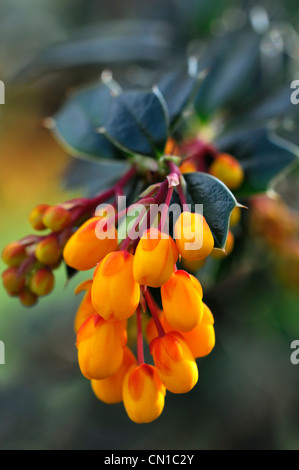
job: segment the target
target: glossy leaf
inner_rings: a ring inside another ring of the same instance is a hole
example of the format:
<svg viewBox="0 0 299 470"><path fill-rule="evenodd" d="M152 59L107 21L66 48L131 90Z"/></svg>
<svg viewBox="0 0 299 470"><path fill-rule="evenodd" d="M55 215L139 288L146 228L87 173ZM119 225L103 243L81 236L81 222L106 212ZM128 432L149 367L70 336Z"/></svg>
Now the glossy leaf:
<svg viewBox="0 0 299 470"><path fill-rule="evenodd" d="M226 186L219 180L205 173L198 172L185 174L187 203L191 205L192 211L195 211L195 204L203 204L203 214L206 219L214 237L215 243L215 248L224 248L229 230L229 223L231 212L238 204L234 196Z"/></svg>

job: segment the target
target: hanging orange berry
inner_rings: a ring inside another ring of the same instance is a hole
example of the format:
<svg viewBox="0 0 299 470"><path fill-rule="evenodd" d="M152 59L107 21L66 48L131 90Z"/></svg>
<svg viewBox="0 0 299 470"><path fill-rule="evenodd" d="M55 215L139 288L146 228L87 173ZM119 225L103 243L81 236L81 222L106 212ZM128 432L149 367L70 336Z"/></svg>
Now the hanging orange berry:
<svg viewBox="0 0 299 470"><path fill-rule="evenodd" d="M176 222L174 231L175 235L175 239L180 255L187 260L193 261L194 260L201 260L209 256L214 246L214 239L212 233L206 220L200 213L191 213L186 211L181 214Z"/></svg>
<svg viewBox="0 0 299 470"><path fill-rule="evenodd" d="M177 270L171 277L161 288L161 294L164 314L167 320L173 328L182 331L190 331L201 321L203 314L203 301L202 303L203 293L200 282L192 275L182 270Z"/></svg>
<svg viewBox="0 0 299 470"><path fill-rule="evenodd" d="M107 320L125 320L132 316L135 312L138 306L140 299L140 287L133 277L133 264L134 256L126 251L117 251L107 255L100 263L96 270L91 292L92 304L100 316Z"/></svg>
<svg viewBox="0 0 299 470"><path fill-rule="evenodd" d="M122 402L122 393L124 378L130 367L136 364L136 360L134 355L130 349L127 346L124 351L122 364L115 374L111 376L101 380L92 380L91 383L93 391L97 398L104 402L108 404L114 404Z"/></svg>
<svg viewBox="0 0 299 470"><path fill-rule="evenodd" d="M25 277L21 275L22 276L19 275L18 268L16 267L11 267L7 269L2 273L2 279L4 287L10 296L11 295L16 295L20 293L23 288L25 284Z"/></svg>
<svg viewBox="0 0 299 470"><path fill-rule="evenodd" d="M194 329L189 332L182 332L182 336L183 336L193 355L196 358L204 357L211 353L215 345L215 337L214 322L214 318L210 310L207 305L203 303L203 316L202 320Z"/></svg>
<svg viewBox="0 0 299 470"><path fill-rule="evenodd" d="M77 311L74 323L74 329L76 333L77 333L82 324L91 316L98 314L92 304L91 298L91 294L92 280L88 280L81 283L75 290L75 294L78 294L85 290L84 296L77 310Z"/></svg>
<svg viewBox="0 0 299 470"><path fill-rule="evenodd" d="M64 249L63 254L66 264L78 270L83 271L90 269L96 266L98 262L102 260L107 254L117 249L117 230L113 227L109 227L105 237L101 239L97 238L96 229L97 225L102 219L102 217L94 217L85 222L69 239Z"/></svg>
<svg viewBox="0 0 299 470"><path fill-rule="evenodd" d="M169 235L165 234L154 228L151 228L144 234L138 243L134 258L133 271L135 280L141 285L146 285L152 287L159 287L169 279L174 270L174 265L178 259L178 250L174 241Z"/></svg>
<svg viewBox="0 0 299 470"><path fill-rule="evenodd" d="M218 154L211 166L209 170L210 174L221 180L228 188L233 190L240 187L244 180L244 171L242 167L239 162L235 158L228 154Z"/></svg>
<svg viewBox="0 0 299 470"><path fill-rule="evenodd" d="M22 305L26 307L30 307L36 304L38 300L38 296L32 292L31 292L29 288L25 287L24 287L20 293L19 296L20 301Z"/></svg>
<svg viewBox="0 0 299 470"><path fill-rule="evenodd" d="M5 264L11 267L16 267L20 265L26 258L27 257L26 250L26 246L21 243L17 241L16 242L12 242L7 245L4 249L2 253L2 259Z"/></svg>
<svg viewBox="0 0 299 470"><path fill-rule="evenodd" d="M163 411L166 391L165 388L160 379L156 368L147 364L142 364L138 366L133 366L125 376L123 386L123 400L126 411L131 420L137 423L148 423L153 421L159 417Z"/></svg>
<svg viewBox="0 0 299 470"><path fill-rule="evenodd" d="M79 329L77 336L78 359L81 372L89 380L94 379L101 380L115 374L121 365L123 360L123 351L127 341L125 326L123 322L107 322L98 315L95 315L88 318Z"/></svg>
<svg viewBox="0 0 299 470"><path fill-rule="evenodd" d="M62 255L62 251L60 245L56 236L55 235L51 235L40 241L37 245L35 251L35 255L38 260L42 263L48 265L55 265L60 259Z"/></svg>
<svg viewBox="0 0 299 470"><path fill-rule="evenodd" d="M167 333L162 337L155 338L150 344L150 351L151 353L160 378L166 389L174 393L187 393L195 386L198 380L198 369L194 358L187 344L180 333L173 331L168 333Z"/></svg>
<svg viewBox="0 0 299 470"><path fill-rule="evenodd" d="M51 270L47 268L40 268L31 275L29 282L29 286L31 291L38 296L45 296L49 294L53 290L55 282L54 276Z"/></svg>

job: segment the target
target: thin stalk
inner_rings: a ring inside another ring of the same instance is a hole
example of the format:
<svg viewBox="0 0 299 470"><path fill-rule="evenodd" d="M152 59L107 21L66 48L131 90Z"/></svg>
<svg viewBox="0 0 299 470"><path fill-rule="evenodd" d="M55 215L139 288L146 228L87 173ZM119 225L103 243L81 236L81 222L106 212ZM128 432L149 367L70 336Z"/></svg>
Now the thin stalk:
<svg viewBox="0 0 299 470"><path fill-rule="evenodd" d="M165 331L160 321L159 316L159 310L155 302L146 286L143 286L142 291L147 303L149 309L156 326L159 336L161 337L165 336Z"/></svg>

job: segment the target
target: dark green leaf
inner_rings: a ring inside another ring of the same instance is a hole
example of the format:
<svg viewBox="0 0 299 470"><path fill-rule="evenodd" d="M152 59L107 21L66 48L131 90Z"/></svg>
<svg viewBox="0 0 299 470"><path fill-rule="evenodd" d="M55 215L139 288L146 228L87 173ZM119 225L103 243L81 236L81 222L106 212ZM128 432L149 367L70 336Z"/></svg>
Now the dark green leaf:
<svg viewBox="0 0 299 470"><path fill-rule="evenodd" d="M218 142L218 146L221 150L230 154L239 160L245 172L245 180L242 186L236 193L243 195L249 195L266 191L272 179L275 177L289 165L299 156L299 152L297 147L278 137L267 129L262 128L242 131L225 136Z"/></svg>
<svg viewBox="0 0 299 470"><path fill-rule="evenodd" d="M231 212L238 204L234 196L226 186L219 180L205 173L198 172L183 175L187 185L187 203L190 204L193 212L195 211L195 204L203 204L203 214L213 234L215 242L215 248L224 248L229 230L229 223Z"/></svg>
<svg viewBox="0 0 299 470"><path fill-rule="evenodd" d="M129 154L135 154L156 157L163 153L168 136L168 118L166 106L158 91L143 92L139 91L130 91L121 94L114 100L106 123L102 131L113 143Z"/></svg>

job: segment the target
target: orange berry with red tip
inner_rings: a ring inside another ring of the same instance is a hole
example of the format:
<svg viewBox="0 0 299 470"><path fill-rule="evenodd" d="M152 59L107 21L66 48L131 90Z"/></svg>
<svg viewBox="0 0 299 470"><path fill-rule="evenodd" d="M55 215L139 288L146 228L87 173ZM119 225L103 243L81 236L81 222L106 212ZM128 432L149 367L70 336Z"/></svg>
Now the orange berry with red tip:
<svg viewBox="0 0 299 470"><path fill-rule="evenodd" d="M144 234L138 243L134 258L133 271L135 280L141 285L146 285L152 287L159 287L169 279L174 270L174 265L178 259L178 250L174 241L169 235L165 234L154 228L151 228Z"/></svg>
<svg viewBox="0 0 299 470"><path fill-rule="evenodd" d="M219 179L230 189L234 190L240 187L244 180L244 171L242 167L239 162L235 158L228 154L222 154L218 155L210 167L209 171L211 175Z"/></svg>
<svg viewBox="0 0 299 470"><path fill-rule="evenodd" d="M97 233L97 229L98 223L102 221L103 217L93 217L85 222L69 239L64 249L63 254L66 264L78 270L83 271L88 270L96 266L98 262L102 260L107 254L116 250L118 242L117 237L117 232L114 226L108 226L107 233L103 234L103 238L98 238Z"/></svg>
<svg viewBox="0 0 299 470"><path fill-rule="evenodd" d="M49 294L53 290L55 282L54 276L51 270L45 267L46 268L41 268L34 272L31 276L29 282L29 286L31 291L38 296L45 296Z"/></svg>
<svg viewBox="0 0 299 470"><path fill-rule="evenodd" d="M120 367L115 374L111 376L101 380L92 380L91 385L94 393L98 399L108 404L114 404L122 402L122 394L124 378L130 367L136 364L136 359L134 355L130 349L127 346L124 350L123 361Z"/></svg>
<svg viewBox="0 0 299 470"><path fill-rule="evenodd" d="M35 251L35 255L38 260L42 263L46 265L55 265L60 259L62 255L62 251L58 240L55 235L52 235L40 241L37 245Z"/></svg>
<svg viewBox="0 0 299 470"><path fill-rule="evenodd" d="M27 255L26 250L26 246L21 243L17 241L8 244L4 249L2 253L2 259L6 265L10 266L11 267L16 267L18 266L26 259Z"/></svg>
<svg viewBox="0 0 299 470"><path fill-rule="evenodd" d="M174 393L187 393L195 386L198 380L198 369L194 358L186 342L180 333L174 331L167 333L162 337L155 338L150 344L150 350L161 381L170 392Z"/></svg>
<svg viewBox="0 0 299 470"><path fill-rule="evenodd" d="M40 204L35 207L31 212L29 216L29 221L32 227L36 230L41 231L46 229L47 228L43 221L43 218L46 211L51 207L47 204Z"/></svg>
<svg viewBox="0 0 299 470"><path fill-rule="evenodd" d="M162 302L164 314L167 320L173 328L182 331L190 331L201 321L203 314L203 301L202 303L203 293L200 282L192 275L183 270L179 270L172 274L171 278L162 286L161 291Z"/></svg>
<svg viewBox="0 0 299 470"><path fill-rule="evenodd" d="M174 231L176 244L178 248L180 255L187 260L193 261L194 260L201 260L209 256L213 249L214 245L214 239L209 226L205 218L201 214L184 211L180 215L175 225Z"/></svg>
<svg viewBox="0 0 299 470"><path fill-rule="evenodd" d="M136 423L148 423L153 421L160 416L164 408L165 396L166 390L160 379L156 368L147 364L140 364L142 365L132 366L131 368L125 376L123 386L123 402L127 413L130 419Z"/></svg>
<svg viewBox="0 0 299 470"><path fill-rule="evenodd" d="M21 291L19 295L19 299L22 305L26 307L30 307L36 304L38 300L38 296L32 292L26 287L24 287L22 291Z"/></svg>
<svg viewBox="0 0 299 470"><path fill-rule="evenodd" d="M134 314L138 306L140 299L140 287L133 277L133 264L134 256L126 251L117 251L107 255L100 263L96 271L93 282L91 291L92 303L98 314L107 320L126 320Z"/></svg>
<svg viewBox="0 0 299 470"><path fill-rule="evenodd" d="M52 206L47 209L44 214L43 218L43 222L45 226L54 232L58 232L64 229L71 224L71 213L66 209L60 206Z"/></svg>
<svg viewBox="0 0 299 470"><path fill-rule="evenodd" d="M79 329L77 337L78 358L80 369L83 375L88 379L102 380L115 374L121 365L123 360L124 348L127 341L127 337L124 322L107 322L98 315L93 315L86 320Z"/></svg>
<svg viewBox="0 0 299 470"><path fill-rule="evenodd" d="M8 294L12 295L16 295L20 293L23 288L25 284L25 278L22 274L21 277L18 272L18 268L13 266L5 270L2 274L2 279L4 287L8 293Z"/></svg>

